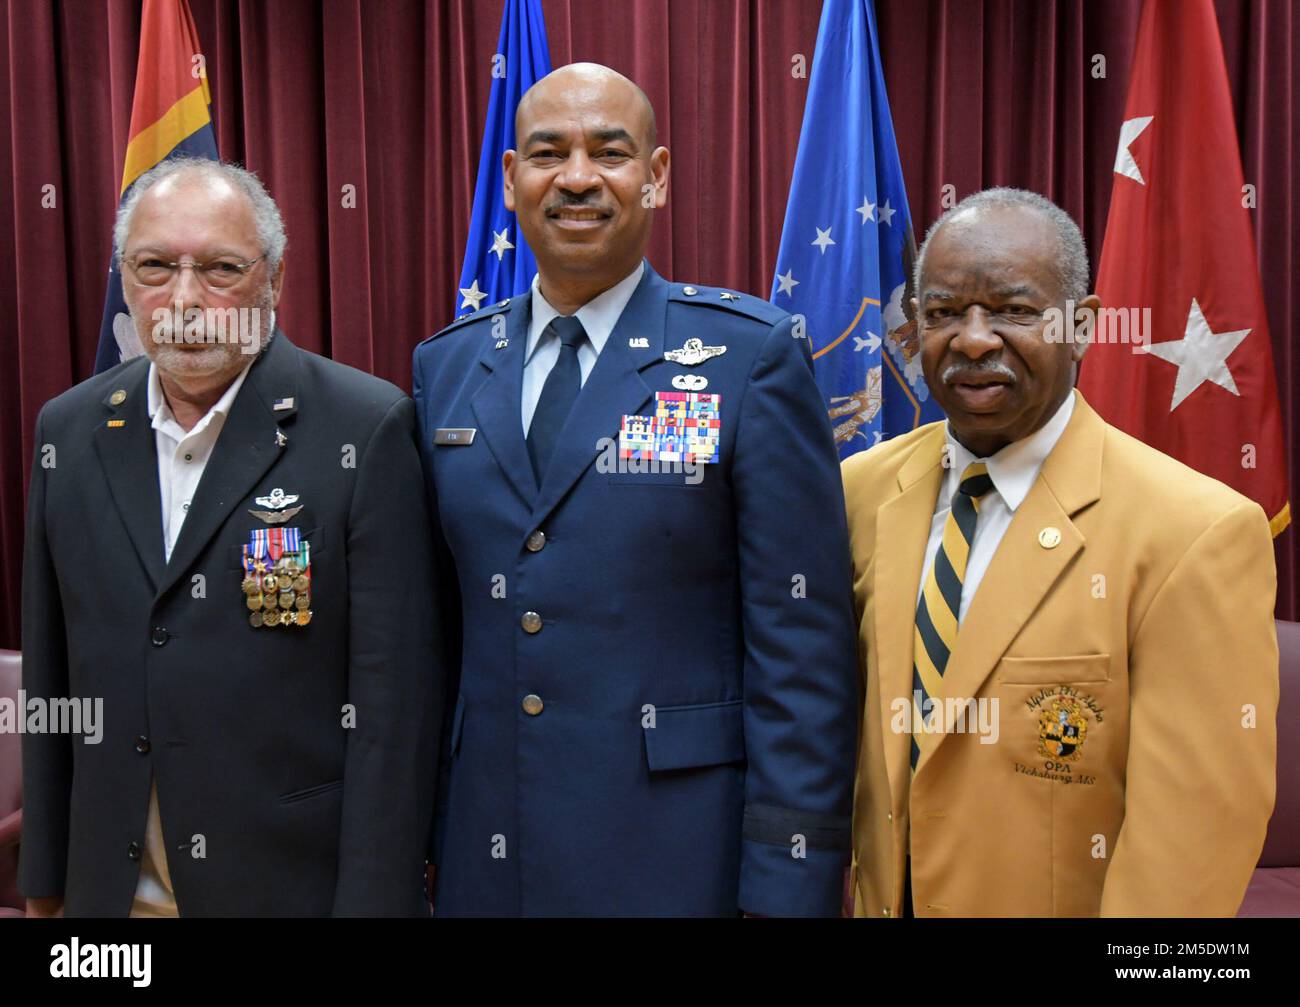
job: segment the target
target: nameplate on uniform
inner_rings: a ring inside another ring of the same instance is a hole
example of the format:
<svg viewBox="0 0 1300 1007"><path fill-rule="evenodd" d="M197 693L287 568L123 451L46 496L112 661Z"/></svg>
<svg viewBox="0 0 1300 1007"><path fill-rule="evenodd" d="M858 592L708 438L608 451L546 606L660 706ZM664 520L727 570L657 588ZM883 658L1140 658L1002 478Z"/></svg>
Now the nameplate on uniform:
<svg viewBox="0 0 1300 1007"><path fill-rule="evenodd" d="M720 404L721 394L682 392L655 392L655 414L647 416L624 416L619 435L619 458L661 462L691 462L697 464L717 463L721 434Z"/></svg>
<svg viewBox="0 0 1300 1007"><path fill-rule="evenodd" d="M434 445L465 446L471 446L478 428L436 428L434 439Z"/></svg>

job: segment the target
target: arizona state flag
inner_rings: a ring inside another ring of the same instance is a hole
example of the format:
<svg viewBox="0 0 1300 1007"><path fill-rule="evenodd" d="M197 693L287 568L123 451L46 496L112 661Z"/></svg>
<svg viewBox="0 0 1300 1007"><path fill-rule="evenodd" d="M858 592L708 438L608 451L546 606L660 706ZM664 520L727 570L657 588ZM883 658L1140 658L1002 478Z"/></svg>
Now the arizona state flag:
<svg viewBox="0 0 1300 1007"><path fill-rule="evenodd" d="M209 109L210 93L195 26L186 0L144 0L134 97L120 192L122 199L138 176L172 155L217 159L218 152ZM111 259L95 372L99 373L143 352L123 298L119 265Z"/></svg>
<svg viewBox="0 0 1300 1007"><path fill-rule="evenodd" d="M1250 219L1254 190L1245 186L1221 42L1212 0L1147 0L1142 10L1126 107L1114 169L1113 190L1097 282L1103 313L1081 371L1080 390L1107 421L1254 499L1266 510L1275 536L1289 524L1286 463L1271 345ZM1121 311L1129 327L1118 325Z"/></svg>

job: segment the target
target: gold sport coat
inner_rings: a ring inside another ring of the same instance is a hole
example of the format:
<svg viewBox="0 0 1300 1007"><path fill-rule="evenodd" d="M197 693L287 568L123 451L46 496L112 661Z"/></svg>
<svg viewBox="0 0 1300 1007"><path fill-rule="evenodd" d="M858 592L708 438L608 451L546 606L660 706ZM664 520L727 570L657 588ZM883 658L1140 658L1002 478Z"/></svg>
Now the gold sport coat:
<svg viewBox="0 0 1300 1007"><path fill-rule="evenodd" d="M1235 914L1260 851L1274 799L1278 654L1273 616L1276 574L1268 520L1258 504L1108 425L1079 396L1067 427L1014 516L961 625L943 680L947 733L929 735L913 779L909 769L909 735L899 712L911 698L914 615L928 533L944 472L944 423L930 424L850 458L843 465L854 572L863 703L853 824L855 916L901 916L909 829L914 911L916 916L1206 916Z"/></svg>

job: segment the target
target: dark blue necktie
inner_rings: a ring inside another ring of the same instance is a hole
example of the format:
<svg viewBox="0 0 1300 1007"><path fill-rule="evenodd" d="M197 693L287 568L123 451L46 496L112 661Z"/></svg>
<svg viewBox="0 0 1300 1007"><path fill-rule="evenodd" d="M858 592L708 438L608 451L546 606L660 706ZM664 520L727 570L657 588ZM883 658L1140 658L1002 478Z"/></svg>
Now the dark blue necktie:
<svg viewBox="0 0 1300 1007"><path fill-rule="evenodd" d="M537 483L541 484L547 467L554 453L560 432L571 410L581 388L581 372L577 353L586 335L580 320L572 316L557 316L546 328L543 338L549 333L558 337L561 343L559 355L545 382L534 412L527 437L527 445Z"/></svg>

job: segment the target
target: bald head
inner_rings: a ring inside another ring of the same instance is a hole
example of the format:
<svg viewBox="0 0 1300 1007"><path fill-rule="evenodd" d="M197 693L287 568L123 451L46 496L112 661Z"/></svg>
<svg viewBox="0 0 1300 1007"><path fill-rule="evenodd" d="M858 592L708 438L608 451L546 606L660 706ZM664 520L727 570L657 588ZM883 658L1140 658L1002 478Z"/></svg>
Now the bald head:
<svg viewBox="0 0 1300 1007"><path fill-rule="evenodd" d="M538 116L535 106L546 109L587 105L597 102L623 108L638 127L635 139L647 152L656 148L657 130L653 107L643 90L626 76L604 65L593 63L575 63L558 68L538 81L524 93L517 107L515 125L517 146L524 146L528 137L523 133L530 119Z"/></svg>
<svg viewBox="0 0 1300 1007"><path fill-rule="evenodd" d="M516 148L503 154L503 193L506 209L516 214L519 230L537 259L541 294L566 315L632 273L639 265L650 237L654 211L666 204L670 153L656 144L655 114L641 88L618 72L598 64L580 63L561 67L536 83L521 99L516 115Z"/></svg>

